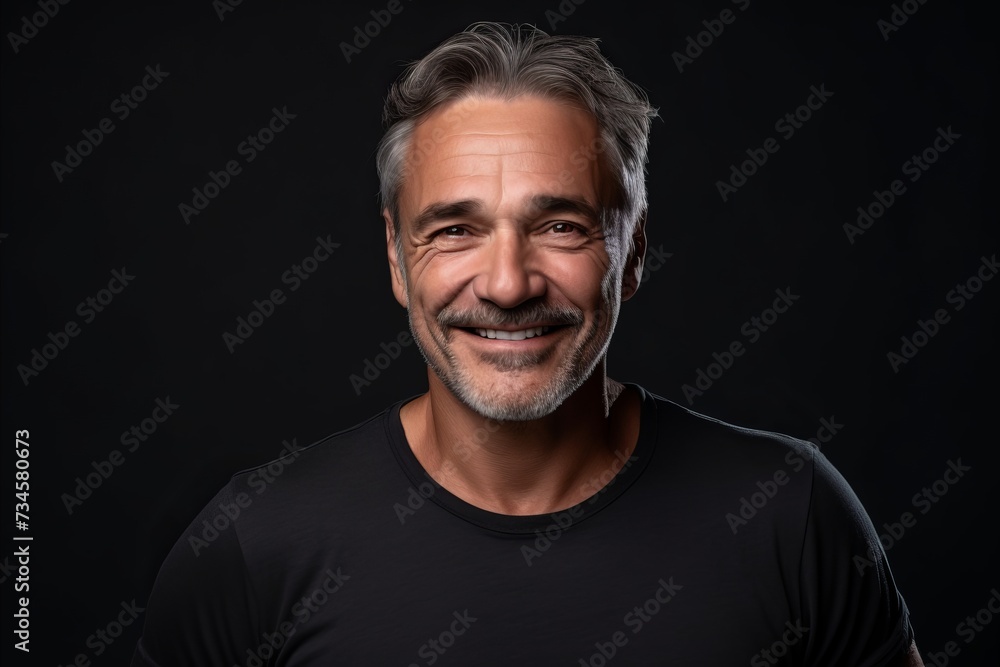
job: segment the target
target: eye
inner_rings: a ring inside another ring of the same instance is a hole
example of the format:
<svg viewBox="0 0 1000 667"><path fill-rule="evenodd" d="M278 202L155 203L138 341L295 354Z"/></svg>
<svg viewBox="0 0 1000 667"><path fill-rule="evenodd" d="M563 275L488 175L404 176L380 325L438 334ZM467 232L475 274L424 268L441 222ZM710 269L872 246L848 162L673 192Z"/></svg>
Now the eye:
<svg viewBox="0 0 1000 667"><path fill-rule="evenodd" d="M443 228L435 232L435 236L440 235L444 235L450 237L459 237L465 235L466 231L463 227L455 225Z"/></svg>
<svg viewBox="0 0 1000 667"><path fill-rule="evenodd" d="M576 233L582 233L583 229L579 226L568 222L555 222L549 229L559 234Z"/></svg>

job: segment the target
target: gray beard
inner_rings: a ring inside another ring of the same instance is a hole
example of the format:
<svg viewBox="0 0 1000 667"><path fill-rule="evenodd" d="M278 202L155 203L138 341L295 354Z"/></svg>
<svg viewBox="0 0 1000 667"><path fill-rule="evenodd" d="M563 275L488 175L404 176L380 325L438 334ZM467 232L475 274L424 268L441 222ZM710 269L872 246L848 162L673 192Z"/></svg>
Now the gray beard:
<svg viewBox="0 0 1000 667"><path fill-rule="evenodd" d="M554 412L591 376L598 364L605 357L616 322L611 322L607 336L603 341L599 339L601 320L595 319L582 344L574 348L541 389L529 394L520 392L516 397L506 399L488 388L477 388L471 377L451 352L449 339L443 367L430 355L409 317L411 334L424 360L450 392L465 405L482 417L500 422L522 422L540 419ZM556 349L549 348L537 353L498 352L481 355L481 359L500 373L515 373L534 367L550 358Z"/></svg>

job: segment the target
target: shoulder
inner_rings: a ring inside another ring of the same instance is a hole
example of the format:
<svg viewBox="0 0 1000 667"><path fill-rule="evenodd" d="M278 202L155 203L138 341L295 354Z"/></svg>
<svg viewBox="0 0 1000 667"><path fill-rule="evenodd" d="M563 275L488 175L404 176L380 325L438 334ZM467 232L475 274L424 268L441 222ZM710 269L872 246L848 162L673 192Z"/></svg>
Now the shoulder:
<svg viewBox="0 0 1000 667"><path fill-rule="evenodd" d="M316 525L342 525L361 519L357 508L376 504L388 488L398 488L405 479L396 463L390 441L396 437L390 426L390 416L396 404L352 427L335 432L303 447L291 442L276 459L234 473L228 485L233 501L240 510L238 518L234 520L241 543L246 548L266 543L275 544L274 536L307 532Z"/></svg>
<svg viewBox="0 0 1000 667"><path fill-rule="evenodd" d="M356 514L357 500L377 492L370 480L377 477L391 477L386 419L391 407L353 426L333 433L305 446L286 441L280 455L268 462L236 472L195 517L178 540L163 566L161 574L177 570L176 577L182 577L183 571L192 568L210 577L212 567L226 568L237 562L253 576L262 558L266 565L291 541L308 540L323 533L322 527L342 525L360 518Z"/></svg>
<svg viewBox="0 0 1000 667"><path fill-rule="evenodd" d="M357 511L359 504L353 497L362 494L361 505L371 505L372 479L388 459L386 417L391 407L352 427L341 430L301 448L292 440L276 459L235 473L194 518L163 561L150 596L145 626L139 653L162 664L219 664L218 655L237 662L244 647L254 645L277 609L282 609L286 591L296 587L296 578L314 575L316 554L325 557L336 550L337 533L350 529L349 524L371 520ZM377 504L391 520L392 512Z"/></svg>
<svg viewBox="0 0 1000 667"><path fill-rule="evenodd" d="M670 502L697 502L697 508L686 511L709 523L723 522L729 534L749 539L740 542L762 548L782 543L789 557L798 558L807 529L853 535L855 543L868 537L868 519L860 502L845 479L818 446L809 441L778 432L744 427L690 410L662 397L647 392L650 403L655 409L655 449L648 471L654 486L663 489L675 487L682 489L684 495L669 494Z"/></svg>
<svg viewBox="0 0 1000 667"><path fill-rule="evenodd" d="M672 471L676 481L698 494L698 511L715 526L724 518L730 533L727 551L735 566L760 581L770 581L768 574L777 562L778 574L772 578L783 586L790 617L800 619L811 629L805 646L806 664L884 664L913 640L906 605L897 589L884 552L868 514L849 483L816 444L780 433L741 427L689 410L657 396L657 469Z"/></svg>
<svg viewBox="0 0 1000 667"><path fill-rule="evenodd" d="M658 456L670 458L675 464L696 469L700 466L709 467L714 475L720 475L734 482L743 479L753 479L762 475L772 475L782 470L789 474L805 472L804 477L811 477L814 462L820 454L819 448L809 441L779 432L745 427L691 410L658 395L645 390L647 404L653 408L644 414L655 414L655 437Z"/></svg>
<svg viewBox="0 0 1000 667"><path fill-rule="evenodd" d="M380 453L380 445L386 443L389 437L387 416L394 407L390 407L353 426L332 433L304 446L300 446L296 440L286 441L278 456L272 460L235 472L230 482L232 489L246 491L258 496L279 490L283 493L307 493L317 485L329 487L330 483L342 478L349 478L359 470L371 466L371 460Z"/></svg>

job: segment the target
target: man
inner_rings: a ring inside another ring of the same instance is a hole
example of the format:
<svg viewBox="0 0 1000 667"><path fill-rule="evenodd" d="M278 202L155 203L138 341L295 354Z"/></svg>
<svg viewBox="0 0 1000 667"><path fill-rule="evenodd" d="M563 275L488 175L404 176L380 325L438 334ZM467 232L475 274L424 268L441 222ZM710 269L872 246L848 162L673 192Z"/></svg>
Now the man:
<svg viewBox="0 0 1000 667"><path fill-rule="evenodd" d="M239 472L192 524L165 561L149 601L145 628L132 665L610 665L921 665L907 613L874 530L854 493L825 457L808 443L772 433L741 429L691 412L634 385L606 377L606 354L621 303L638 290L645 248L645 161L652 110L644 94L604 60L593 39L548 36L533 29L480 23L448 40L408 69L390 91L386 106L387 132L377 153L392 287L428 367L428 391L279 461L282 471L261 494L252 489L260 469Z"/></svg>

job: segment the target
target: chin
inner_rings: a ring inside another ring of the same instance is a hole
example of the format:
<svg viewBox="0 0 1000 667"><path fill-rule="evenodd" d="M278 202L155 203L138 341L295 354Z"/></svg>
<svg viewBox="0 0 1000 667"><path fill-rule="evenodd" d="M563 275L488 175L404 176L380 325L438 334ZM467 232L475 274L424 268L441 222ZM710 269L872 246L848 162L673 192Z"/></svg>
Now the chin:
<svg viewBox="0 0 1000 667"><path fill-rule="evenodd" d="M592 366L585 375L566 370L551 373L545 382L532 382L533 378L527 377L518 372L501 373L502 377L496 382L478 382L460 372L448 376L438 373L439 377L452 394L472 410L485 418L500 422L522 422L540 419L553 413L583 384L592 371Z"/></svg>
<svg viewBox="0 0 1000 667"><path fill-rule="evenodd" d="M494 395L485 396L473 391L465 391L460 387L452 390L456 397L476 413L487 419L499 422L522 422L540 419L552 413L564 402L565 398L557 395L526 396L523 392L518 392L516 396L510 398Z"/></svg>

